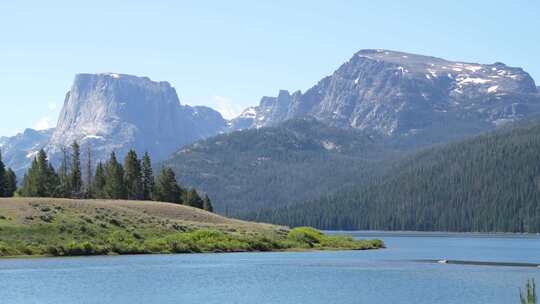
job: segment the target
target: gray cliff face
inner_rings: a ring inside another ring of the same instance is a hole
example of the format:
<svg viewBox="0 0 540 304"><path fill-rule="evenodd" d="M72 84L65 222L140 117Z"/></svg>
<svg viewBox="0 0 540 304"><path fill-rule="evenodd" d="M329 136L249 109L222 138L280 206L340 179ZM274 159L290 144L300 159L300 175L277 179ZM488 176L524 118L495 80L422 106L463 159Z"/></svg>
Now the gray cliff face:
<svg viewBox="0 0 540 304"><path fill-rule="evenodd" d="M80 74L75 77L74 83L67 95L56 128L46 148L54 160L58 157L63 147L69 146L73 141L78 141L84 149L91 146L94 160L105 160L113 150L122 156L130 149L134 149L140 153L148 151L156 161L163 159L180 147L199 139L217 134L225 127L226 122L217 111L204 107L193 107L181 105L175 90L168 82L153 82L149 78L118 74Z"/></svg>
<svg viewBox="0 0 540 304"><path fill-rule="evenodd" d="M54 130L52 129L42 131L38 131L31 129L27 129L22 133L20 133L12 137L4 137L0 138L0 149L2 152L2 159L6 166L11 168L17 175L20 181L24 175L25 171L28 169L32 159L36 156L38 151L43 148L48 142Z"/></svg>
<svg viewBox="0 0 540 304"><path fill-rule="evenodd" d="M519 119L532 112L539 112L540 102L537 88L532 78L520 68L509 67L501 63L489 64L479 64L449 61L438 58L384 50L362 50L357 53L330 76L324 78L316 85L303 94L299 92L289 95L287 91L280 91L278 98L264 97L259 106L248 109L230 123L233 129L268 126L277 124L290 118L313 117L334 126L372 131L389 137L429 134L431 136L454 137L452 127L459 129L458 133L471 134L487 130L501 124Z"/></svg>

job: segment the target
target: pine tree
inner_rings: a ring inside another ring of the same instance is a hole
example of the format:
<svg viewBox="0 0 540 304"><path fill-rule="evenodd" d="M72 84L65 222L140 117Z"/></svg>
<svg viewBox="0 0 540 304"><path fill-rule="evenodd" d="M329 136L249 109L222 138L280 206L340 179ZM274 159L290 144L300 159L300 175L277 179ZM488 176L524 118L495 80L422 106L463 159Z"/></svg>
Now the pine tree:
<svg viewBox="0 0 540 304"><path fill-rule="evenodd" d="M94 178L93 185L94 192L93 193L95 198L106 198L105 190L105 186L107 181L106 177L106 173L103 164L99 162L96 167Z"/></svg>
<svg viewBox="0 0 540 304"><path fill-rule="evenodd" d="M141 164L135 151L131 149L125 157L124 166L124 180L127 198L131 200L139 200L143 199L143 183L141 169Z"/></svg>
<svg viewBox="0 0 540 304"><path fill-rule="evenodd" d="M105 170L106 182L104 189L104 193L106 198L113 199L126 199L126 194L123 177L124 174L123 170L122 165L118 163L116 156L117 155L112 151L110 159L107 163Z"/></svg>
<svg viewBox="0 0 540 304"><path fill-rule="evenodd" d="M4 192L6 197L13 197L17 189L17 180L16 175L12 169L10 168L9 167L5 174L6 178L5 179L5 192Z"/></svg>
<svg viewBox="0 0 540 304"><path fill-rule="evenodd" d="M6 173L5 166L2 160L2 155L0 150L0 197L5 197L6 195Z"/></svg>
<svg viewBox="0 0 540 304"><path fill-rule="evenodd" d="M175 175L172 169L164 167L161 172L157 179L155 187L155 191L154 200L158 201L176 203L178 204L181 203L182 190L177 183Z"/></svg>
<svg viewBox="0 0 540 304"><path fill-rule="evenodd" d="M209 212L213 212L213 207L210 198L209 199L208 195L205 195L203 199L203 209Z"/></svg>
<svg viewBox="0 0 540 304"><path fill-rule="evenodd" d="M57 190L59 183L59 179L52 166L49 162L45 152L42 148L34 159L30 168L24 178L21 193L23 196L32 197L53 197Z"/></svg>
<svg viewBox="0 0 540 304"><path fill-rule="evenodd" d="M151 162L149 154L146 152L143 157L142 162L142 176L143 196L143 200L151 200L154 190L155 184Z"/></svg>
<svg viewBox="0 0 540 304"><path fill-rule="evenodd" d="M70 178L71 197L82 197L82 179L80 159L80 147L76 141L72 145L72 158Z"/></svg>
<svg viewBox="0 0 540 304"><path fill-rule="evenodd" d="M191 189L185 193L182 204L196 208L203 209L204 207L204 203L203 201L196 190L193 188Z"/></svg>

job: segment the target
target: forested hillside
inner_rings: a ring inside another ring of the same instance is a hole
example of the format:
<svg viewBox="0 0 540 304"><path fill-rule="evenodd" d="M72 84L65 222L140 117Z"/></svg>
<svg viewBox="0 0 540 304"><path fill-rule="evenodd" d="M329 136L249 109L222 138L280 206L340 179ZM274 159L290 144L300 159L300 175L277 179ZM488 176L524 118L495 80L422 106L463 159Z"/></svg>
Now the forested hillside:
<svg viewBox="0 0 540 304"><path fill-rule="evenodd" d="M276 210L269 210L246 216L251 219L295 226L308 225L324 229L422 230L437 231L529 232L540 232L540 122L508 130L503 130L459 143L431 149L404 160L389 174L359 186L353 191L343 192Z"/></svg>
<svg viewBox="0 0 540 304"><path fill-rule="evenodd" d="M236 214L264 208L273 208L314 198L350 184L355 184L372 174L374 160L383 158L381 140L362 132L331 127L314 120L292 120L275 127L253 129L222 135L198 142L179 151L163 164L174 169L180 182L202 190L211 196L217 211L223 213Z"/></svg>

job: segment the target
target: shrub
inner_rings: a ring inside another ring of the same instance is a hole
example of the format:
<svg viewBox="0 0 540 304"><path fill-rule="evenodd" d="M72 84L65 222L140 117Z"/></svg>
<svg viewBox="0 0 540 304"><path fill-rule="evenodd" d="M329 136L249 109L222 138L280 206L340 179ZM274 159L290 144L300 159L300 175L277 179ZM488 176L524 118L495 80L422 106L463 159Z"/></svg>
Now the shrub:
<svg viewBox="0 0 540 304"><path fill-rule="evenodd" d="M291 240L299 243L308 245L309 247L313 247L317 244L320 244L324 236L321 232L313 228L309 227L299 227L291 230L288 234L288 238Z"/></svg>

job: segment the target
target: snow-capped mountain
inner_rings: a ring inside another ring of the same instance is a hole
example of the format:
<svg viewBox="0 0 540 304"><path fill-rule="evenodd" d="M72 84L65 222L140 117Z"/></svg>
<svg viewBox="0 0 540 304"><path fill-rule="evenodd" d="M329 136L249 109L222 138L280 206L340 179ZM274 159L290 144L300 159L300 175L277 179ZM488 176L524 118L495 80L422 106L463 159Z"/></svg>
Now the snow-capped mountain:
<svg viewBox="0 0 540 304"><path fill-rule="evenodd" d="M489 129L506 122L517 120L532 112L538 112L540 107L537 88L533 79L522 68L509 67L501 63L481 64L450 61L438 58L385 50L362 50L357 53L330 76L324 78L316 85L303 94L298 91L291 95L286 91L280 91L277 97L263 97L259 106L249 108L231 122L231 128L240 129L275 125L290 118L307 117L314 117L331 125L373 131L387 136L423 134L445 132L452 137L453 127L466 134Z"/></svg>

